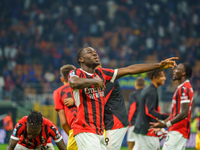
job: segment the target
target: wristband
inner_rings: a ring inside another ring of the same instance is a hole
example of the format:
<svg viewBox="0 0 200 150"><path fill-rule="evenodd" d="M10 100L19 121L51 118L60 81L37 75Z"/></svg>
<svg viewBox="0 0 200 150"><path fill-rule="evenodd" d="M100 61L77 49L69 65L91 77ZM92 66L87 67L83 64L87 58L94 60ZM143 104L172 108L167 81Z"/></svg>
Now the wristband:
<svg viewBox="0 0 200 150"><path fill-rule="evenodd" d="M167 128L168 127L172 126L171 122L169 121L167 122L166 123Z"/></svg>

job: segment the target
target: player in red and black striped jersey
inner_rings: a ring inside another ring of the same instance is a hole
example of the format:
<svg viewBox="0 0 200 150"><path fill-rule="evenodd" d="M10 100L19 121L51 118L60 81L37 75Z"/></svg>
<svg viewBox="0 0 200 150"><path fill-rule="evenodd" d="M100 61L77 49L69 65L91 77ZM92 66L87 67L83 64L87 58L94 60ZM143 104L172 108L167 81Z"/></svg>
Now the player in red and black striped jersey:
<svg viewBox="0 0 200 150"><path fill-rule="evenodd" d="M53 94L53 97L56 111L58 112L61 124L62 127L69 137L68 136L67 149L70 150L78 150L77 145L73 136L73 126L76 115L77 109L74 103L73 97L71 91L71 89L68 82L68 76L70 71L76 69L73 65L65 65L60 68L60 72L61 76L60 78L64 85L55 90Z"/></svg>
<svg viewBox="0 0 200 150"><path fill-rule="evenodd" d="M71 72L69 76L69 83L72 88L74 98L77 109L77 117L74 124L74 133L77 144L79 149L88 149L86 150L94 149L98 150L102 149L106 149L106 147L103 135L103 118L105 101L104 98L104 90L106 82L113 82L117 79L123 76L130 74L135 74L144 72L160 68L167 69L167 68L176 66L176 63L172 60L178 58L170 58L165 60L160 63L148 64L139 64L133 65L123 68L112 70L114 69L109 69L101 68L95 69L100 63L100 61L96 51L91 47L84 47L79 50L77 54L77 60L81 67Z"/></svg>
<svg viewBox="0 0 200 150"><path fill-rule="evenodd" d="M190 65L185 63L181 63L174 69L173 74L173 81L178 81L179 85L176 90L173 96L172 101L172 105L170 117L165 120L164 122L152 123L150 124L152 124L151 128L162 128L169 127L169 130L168 135L164 144L163 147L164 150L169 150L173 149L176 150L181 149L185 149L185 147L187 139L189 139L190 135L191 117L191 112L193 101L193 89L189 81L189 80L192 75L192 69Z"/></svg>
<svg viewBox="0 0 200 150"><path fill-rule="evenodd" d="M42 117L41 113L40 113L36 111L32 111L30 115L26 116L19 120L15 127L12 135L11 135L7 150L13 150L15 149L26 150L30 149L41 150L47 149L54 150L54 148L51 142L51 137L52 137L59 149L66 150L66 147L62 138L62 137L57 128L51 121L43 117Z"/></svg>

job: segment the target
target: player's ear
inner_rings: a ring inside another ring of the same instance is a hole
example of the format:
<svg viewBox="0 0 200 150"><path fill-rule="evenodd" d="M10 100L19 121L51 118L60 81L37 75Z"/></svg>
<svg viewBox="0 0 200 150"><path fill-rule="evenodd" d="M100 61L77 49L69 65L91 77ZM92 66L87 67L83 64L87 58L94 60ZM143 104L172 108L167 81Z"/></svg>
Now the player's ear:
<svg viewBox="0 0 200 150"><path fill-rule="evenodd" d="M62 77L60 77L61 82L64 82L64 78Z"/></svg>
<svg viewBox="0 0 200 150"><path fill-rule="evenodd" d="M79 60L79 62L83 63L84 62L84 58L82 57L80 57Z"/></svg>

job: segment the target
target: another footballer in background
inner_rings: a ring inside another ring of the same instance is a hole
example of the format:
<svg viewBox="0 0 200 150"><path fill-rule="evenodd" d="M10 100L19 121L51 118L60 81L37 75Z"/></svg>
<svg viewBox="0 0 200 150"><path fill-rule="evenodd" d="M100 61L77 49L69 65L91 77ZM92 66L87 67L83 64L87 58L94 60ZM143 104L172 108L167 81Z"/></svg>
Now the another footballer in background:
<svg viewBox="0 0 200 150"><path fill-rule="evenodd" d="M49 120L43 117L41 113L33 110L29 115L24 117L18 121L10 138L9 144L8 145L7 150L27 150L31 149L38 150L43 150L47 149L50 150L54 150L53 144L51 142L51 136L59 149L60 150L66 150L66 146L60 133L56 126Z"/></svg>
<svg viewBox="0 0 200 150"><path fill-rule="evenodd" d="M137 118L139 104L140 98L140 94L145 85L145 79L142 77L137 77L137 78L135 82L135 91L132 92L129 96L128 102L129 100L128 115L129 127L127 135L127 142L129 150L132 150L135 144L135 133L133 131L135 126L136 116Z"/></svg>
<svg viewBox="0 0 200 150"><path fill-rule="evenodd" d="M61 82L65 85L63 85L54 91L53 96L55 107L55 108L59 115L60 121L62 127L69 137L68 136L67 150L78 150L76 142L73 136L73 124L76 117L77 108L76 107L73 100L70 87L68 81L68 76L70 71L76 69L76 67L72 65L65 65L61 67L60 70L61 78L60 76Z"/></svg>
<svg viewBox="0 0 200 150"><path fill-rule="evenodd" d="M156 122L156 118L160 119L161 120L165 120L170 115L166 114L163 114L159 113L159 107L158 90L157 92L158 87L165 84L166 77L164 71L165 70L159 69L155 70L154 70L147 73L148 78L151 80L151 84L143 89L140 94L140 98L137 117L135 122L135 126L134 130L135 134L135 145L133 149L134 150L145 150L150 149L155 150L160 149L160 146L159 139L155 133L150 131L149 132L150 126L149 122Z"/></svg>
<svg viewBox="0 0 200 150"><path fill-rule="evenodd" d="M191 119L191 115L193 100L193 89L190 83L189 79L191 78L192 74L192 68L189 64L185 63L181 63L174 69L173 74L173 81L177 81L180 83L179 84L172 98L172 104L171 113L169 117L170 118L168 118L162 122L157 119L158 122L154 123L152 121L151 125L151 129L154 128L164 128L169 127L168 132L169 130L165 143L164 141L163 150L181 150L185 149L186 142L190 137Z"/></svg>

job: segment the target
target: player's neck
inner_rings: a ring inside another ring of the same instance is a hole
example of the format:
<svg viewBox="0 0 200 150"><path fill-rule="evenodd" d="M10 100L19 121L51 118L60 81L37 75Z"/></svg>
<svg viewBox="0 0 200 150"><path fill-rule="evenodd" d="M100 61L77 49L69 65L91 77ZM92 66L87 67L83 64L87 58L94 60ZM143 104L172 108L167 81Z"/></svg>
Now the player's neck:
<svg viewBox="0 0 200 150"><path fill-rule="evenodd" d="M159 84L157 82L153 81L151 82L157 89L159 86Z"/></svg>
<svg viewBox="0 0 200 150"><path fill-rule="evenodd" d="M68 84L68 82L63 82L64 85Z"/></svg>
<svg viewBox="0 0 200 150"><path fill-rule="evenodd" d="M184 82L188 79L184 77L182 78L179 80L178 79L179 84L185 83Z"/></svg>
<svg viewBox="0 0 200 150"><path fill-rule="evenodd" d="M93 74L95 71L95 69L87 66L81 66L81 69L89 73Z"/></svg>

